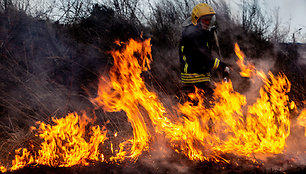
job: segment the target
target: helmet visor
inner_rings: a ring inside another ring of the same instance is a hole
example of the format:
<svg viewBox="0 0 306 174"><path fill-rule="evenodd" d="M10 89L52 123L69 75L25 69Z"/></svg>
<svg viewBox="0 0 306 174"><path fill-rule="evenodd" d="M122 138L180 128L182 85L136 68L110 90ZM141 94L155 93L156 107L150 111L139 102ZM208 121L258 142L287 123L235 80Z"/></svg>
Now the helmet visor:
<svg viewBox="0 0 306 174"><path fill-rule="evenodd" d="M209 30L215 26L216 18L216 16L214 15L207 15L203 16L198 20L202 28L202 29Z"/></svg>

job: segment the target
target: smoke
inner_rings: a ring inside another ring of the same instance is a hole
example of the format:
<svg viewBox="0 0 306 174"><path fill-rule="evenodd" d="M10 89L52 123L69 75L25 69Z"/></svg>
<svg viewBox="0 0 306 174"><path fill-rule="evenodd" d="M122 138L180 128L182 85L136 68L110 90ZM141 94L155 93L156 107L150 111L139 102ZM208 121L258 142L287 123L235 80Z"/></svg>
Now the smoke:
<svg viewBox="0 0 306 174"><path fill-rule="evenodd" d="M259 98L260 97L259 92L260 89L263 88L264 83L261 78L257 77L252 77L254 78L248 79L250 85L248 89L245 93L245 95L247 99L247 103L250 105L256 102L257 98ZM273 68L275 63L273 59L268 57L265 57L265 59L260 59L255 61L254 64L257 70L260 71L264 72L266 75L267 73L273 71Z"/></svg>
<svg viewBox="0 0 306 174"><path fill-rule="evenodd" d="M284 154L288 156L288 157L292 157L293 162L294 160L295 165L301 166L305 165L306 161L305 151L306 147L306 138L304 135L304 130L305 128L299 125L298 124L296 119L292 119L291 122L291 131L290 135L287 140L287 146L286 150Z"/></svg>
<svg viewBox="0 0 306 174"><path fill-rule="evenodd" d="M96 37L94 43L88 43L81 38L73 39L61 25L52 25L47 22L34 20L21 14L5 24L6 32L1 33L1 54L4 55L1 61L0 75L1 103L1 130L5 130L0 134L10 140L1 142L1 154L7 155L7 149L12 149L16 144L21 145L33 136L28 129L37 120L49 122L51 116L61 117L72 111L79 111L93 107L88 100L88 93L93 94L97 83L98 72L107 72L107 66L112 63L104 52L106 48L111 48L110 43L104 40L113 41L106 35L116 35L121 25L113 33L105 32L102 21L101 25L103 34ZM246 95L249 104L254 103L258 96L263 83L260 79L241 78L235 63L236 58L233 54L232 47L235 40L246 50L247 60L253 62L258 70L262 70L266 73L271 70L276 72L274 68L278 63L268 50L262 50L259 58L255 56L259 51L254 40L240 30L226 27L220 33L220 39L226 62L232 67L231 77L235 90ZM153 56L152 71L143 74L149 88L156 90L162 101L169 110L178 103L176 96L179 91L179 61L177 44L175 40L173 45L163 49L157 42L153 45ZM170 147L165 138L160 135L151 143L152 150L138 160L137 165L144 166L157 173L191 173L194 164L179 155ZM278 169L280 165L284 170L293 165L305 165L305 156L302 155L305 148L305 137L301 138L301 128L293 123L292 134L288 139L287 148L284 159L290 162L283 164L275 164L276 158L267 157L261 158L267 162L267 168ZM105 118L100 118L110 120L113 127L117 127L124 132L132 132L123 113L114 113ZM300 52L300 64L305 64L305 52ZM75 31L74 35L86 35L87 30ZM126 38L136 33L126 34L124 29L121 33ZM117 125L111 120L117 121Z"/></svg>
<svg viewBox="0 0 306 174"><path fill-rule="evenodd" d="M0 86L0 126L1 134L0 153L4 159L10 160L14 150L19 147L27 146L29 140L35 140L29 128L35 125L36 120L50 123L51 117L63 117L69 112L85 110L91 106L87 95L82 88L89 88L86 83L94 83L99 68L106 62L101 59L101 55L98 50L90 46L82 44L77 44L70 36L65 28L45 21L40 21L21 13L13 10L6 14L0 14L1 26L1 32L0 36L1 44L0 77L1 81ZM95 65L96 67L91 66L88 65ZM82 54L78 54L82 51Z"/></svg>
<svg viewBox="0 0 306 174"><path fill-rule="evenodd" d="M152 171L157 171L153 173L179 173L181 174L186 173L190 173L190 164L188 164L187 160L183 158L180 158L178 154L171 148L170 148L166 138L161 135L155 136L156 140L152 142L151 147L152 150L150 150L148 155L144 158L140 158L140 163L142 163L146 166L150 168L151 168Z"/></svg>
<svg viewBox="0 0 306 174"><path fill-rule="evenodd" d="M303 66L305 69L306 63L306 47L304 43L304 45L300 44L302 45L298 45L299 59L298 61L299 65Z"/></svg>

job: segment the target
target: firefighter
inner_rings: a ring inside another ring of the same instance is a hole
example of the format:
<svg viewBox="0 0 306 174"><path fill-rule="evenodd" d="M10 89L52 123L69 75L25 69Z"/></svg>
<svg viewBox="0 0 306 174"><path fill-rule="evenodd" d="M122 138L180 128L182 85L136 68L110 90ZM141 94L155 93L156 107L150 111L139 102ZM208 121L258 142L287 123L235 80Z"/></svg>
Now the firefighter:
<svg viewBox="0 0 306 174"><path fill-rule="evenodd" d="M216 20L216 14L212 7L205 3L200 3L193 8L191 16L191 23L189 24L184 23L183 27L182 37L180 43L180 58L181 80L183 84L183 93L187 93L194 92L194 86L203 89L206 94L212 94L213 90L212 75L217 71L221 71L225 77L229 72L229 68L221 61L221 56L217 37L215 24ZM213 55L213 50L216 50L216 56Z"/></svg>

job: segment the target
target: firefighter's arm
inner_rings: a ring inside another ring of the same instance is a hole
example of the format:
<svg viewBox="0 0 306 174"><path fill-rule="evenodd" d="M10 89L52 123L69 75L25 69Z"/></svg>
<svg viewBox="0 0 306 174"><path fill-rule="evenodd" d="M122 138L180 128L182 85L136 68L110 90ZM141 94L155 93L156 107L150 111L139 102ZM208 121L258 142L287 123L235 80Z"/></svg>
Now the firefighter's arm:
<svg viewBox="0 0 306 174"><path fill-rule="evenodd" d="M203 47L199 49L204 60L203 59L205 69L207 70L205 71L213 71L217 70L220 66L220 58L219 58L216 56L211 54L207 48Z"/></svg>
<svg viewBox="0 0 306 174"><path fill-rule="evenodd" d="M220 60L220 59L217 54L215 54L213 53L211 57L213 58L210 61L211 72L212 71L216 72L221 75L222 75L225 81L227 81L227 79L230 73L230 70L229 65Z"/></svg>

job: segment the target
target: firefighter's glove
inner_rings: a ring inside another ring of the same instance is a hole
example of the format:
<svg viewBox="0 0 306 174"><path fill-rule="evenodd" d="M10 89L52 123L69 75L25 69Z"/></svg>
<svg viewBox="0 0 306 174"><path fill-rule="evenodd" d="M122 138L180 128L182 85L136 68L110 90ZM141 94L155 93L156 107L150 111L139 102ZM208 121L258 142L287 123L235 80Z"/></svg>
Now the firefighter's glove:
<svg viewBox="0 0 306 174"><path fill-rule="evenodd" d="M223 78L224 82L228 82L228 77L230 73L230 68L227 66L225 66L223 73Z"/></svg>

